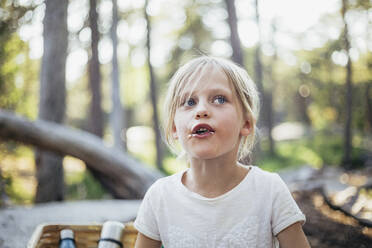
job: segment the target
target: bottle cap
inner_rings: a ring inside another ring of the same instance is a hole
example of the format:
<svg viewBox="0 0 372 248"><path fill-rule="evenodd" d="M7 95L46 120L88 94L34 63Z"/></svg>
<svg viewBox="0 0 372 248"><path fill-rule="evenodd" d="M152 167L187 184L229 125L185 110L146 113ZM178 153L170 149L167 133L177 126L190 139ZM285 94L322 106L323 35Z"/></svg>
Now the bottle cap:
<svg viewBox="0 0 372 248"><path fill-rule="evenodd" d="M107 239L105 238L112 239L119 241L121 240L122 233L124 228L124 224L116 221L108 221L103 224L103 225L101 233L101 239Z"/></svg>
<svg viewBox="0 0 372 248"><path fill-rule="evenodd" d="M64 229L60 231L60 235L61 239L65 239L69 238L72 239L74 238L74 234L72 230L70 229Z"/></svg>

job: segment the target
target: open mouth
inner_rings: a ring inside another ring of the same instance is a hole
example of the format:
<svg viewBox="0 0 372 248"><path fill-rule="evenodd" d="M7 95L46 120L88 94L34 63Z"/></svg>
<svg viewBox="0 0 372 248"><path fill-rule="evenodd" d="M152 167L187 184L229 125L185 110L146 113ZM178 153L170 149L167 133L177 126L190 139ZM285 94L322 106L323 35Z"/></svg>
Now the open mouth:
<svg viewBox="0 0 372 248"><path fill-rule="evenodd" d="M197 124L192 130L192 136L200 137L204 137L208 136L212 134L214 134L215 130L210 126L207 124Z"/></svg>

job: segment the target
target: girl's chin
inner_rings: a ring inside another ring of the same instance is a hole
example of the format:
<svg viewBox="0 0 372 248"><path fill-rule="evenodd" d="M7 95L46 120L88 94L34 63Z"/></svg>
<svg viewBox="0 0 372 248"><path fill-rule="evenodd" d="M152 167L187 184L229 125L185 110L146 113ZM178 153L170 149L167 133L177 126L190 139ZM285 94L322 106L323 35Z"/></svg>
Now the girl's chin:
<svg viewBox="0 0 372 248"><path fill-rule="evenodd" d="M213 151L195 151L188 153L192 155L190 156L195 159L201 159L205 160L218 158L220 154L217 153Z"/></svg>

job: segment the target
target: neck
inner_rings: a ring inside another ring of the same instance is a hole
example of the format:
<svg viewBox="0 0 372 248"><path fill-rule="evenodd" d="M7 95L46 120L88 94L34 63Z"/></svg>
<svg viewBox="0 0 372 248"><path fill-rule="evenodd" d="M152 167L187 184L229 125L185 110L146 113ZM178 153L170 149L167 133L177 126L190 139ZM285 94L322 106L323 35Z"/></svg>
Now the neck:
<svg viewBox="0 0 372 248"><path fill-rule="evenodd" d="M224 193L228 191L234 187L241 182L244 178L248 171L247 168L237 162L236 156L225 156L222 158L217 158L205 160L203 159L195 159L197 158L190 159L190 169L184 176L183 180L184 185L192 191L200 194L207 197L215 197Z"/></svg>

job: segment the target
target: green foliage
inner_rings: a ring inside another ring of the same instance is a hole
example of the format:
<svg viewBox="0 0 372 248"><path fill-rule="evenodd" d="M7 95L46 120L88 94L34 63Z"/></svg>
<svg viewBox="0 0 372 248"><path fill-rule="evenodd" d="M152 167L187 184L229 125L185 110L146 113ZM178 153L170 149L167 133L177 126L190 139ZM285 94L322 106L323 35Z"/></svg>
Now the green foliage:
<svg viewBox="0 0 372 248"><path fill-rule="evenodd" d="M36 183L34 175L33 153L31 148L12 142L5 143L0 143L0 154L1 158L0 165L0 181L2 180L3 187L3 192L9 197L12 204L31 204L33 200Z"/></svg>
<svg viewBox="0 0 372 248"><path fill-rule="evenodd" d="M15 109L19 101L20 103L20 91L16 85L16 74L20 67L16 63L16 58L20 50L24 47L24 43L20 40L16 34L12 34L14 35L9 35L9 39L0 39L0 98L0 108L11 109Z"/></svg>
<svg viewBox="0 0 372 248"><path fill-rule="evenodd" d="M28 188L29 186L28 182L27 182L17 175L5 174L4 178L5 184L5 192L11 200L12 204L31 204L33 200L34 196L34 192Z"/></svg>
<svg viewBox="0 0 372 248"><path fill-rule="evenodd" d="M318 132L311 137L288 141L276 142L276 156L270 156L268 152L268 142L266 141L262 142L263 153L262 158L258 163L259 166L270 171L277 171L286 168L291 168L303 165L309 165L315 168L319 168L323 166L338 166L342 160L343 154L343 139L342 135L337 135L326 130ZM367 151L355 143L352 152L352 159L354 167L359 167L363 166L363 157L367 152Z"/></svg>
<svg viewBox="0 0 372 248"><path fill-rule="evenodd" d="M343 52L342 41L340 37L338 40L328 41L323 47L308 51L300 51L296 54L301 62L305 62L310 64L311 70L308 74L301 72L299 67L296 77L300 79L298 87L302 84L308 86L310 91L308 112L313 127L317 129L323 129L333 125L338 125L345 122L346 117L345 113L346 103L346 67L334 63L332 58L335 54ZM372 54L367 52L361 55L358 61L352 61L353 101L352 124L355 129L363 131L368 129L368 124L367 102L369 98L368 93L366 94L367 85L371 83L372 77L371 71L369 68L369 61L372 61Z"/></svg>
<svg viewBox="0 0 372 248"><path fill-rule="evenodd" d="M0 3L1 8L0 19L0 108L12 110L18 110L19 106L25 103L24 98L25 95L23 90L23 86L25 78L19 73L22 70L27 70L27 64L23 62L26 61L27 46L19 37L15 31L21 22L26 23L28 18L23 18L26 13L31 11L34 7L29 6L29 7L20 6L16 1L9 1L1 0ZM27 105L23 105L24 108Z"/></svg>
<svg viewBox="0 0 372 248"><path fill-rule="evenodd" d="M65 174L66 178L66 188L65 199L68 200L96 199L102 199L103 197L107 197L107 194L100 184L92 175L88 170L77 172L69 172Z"/></svg>

